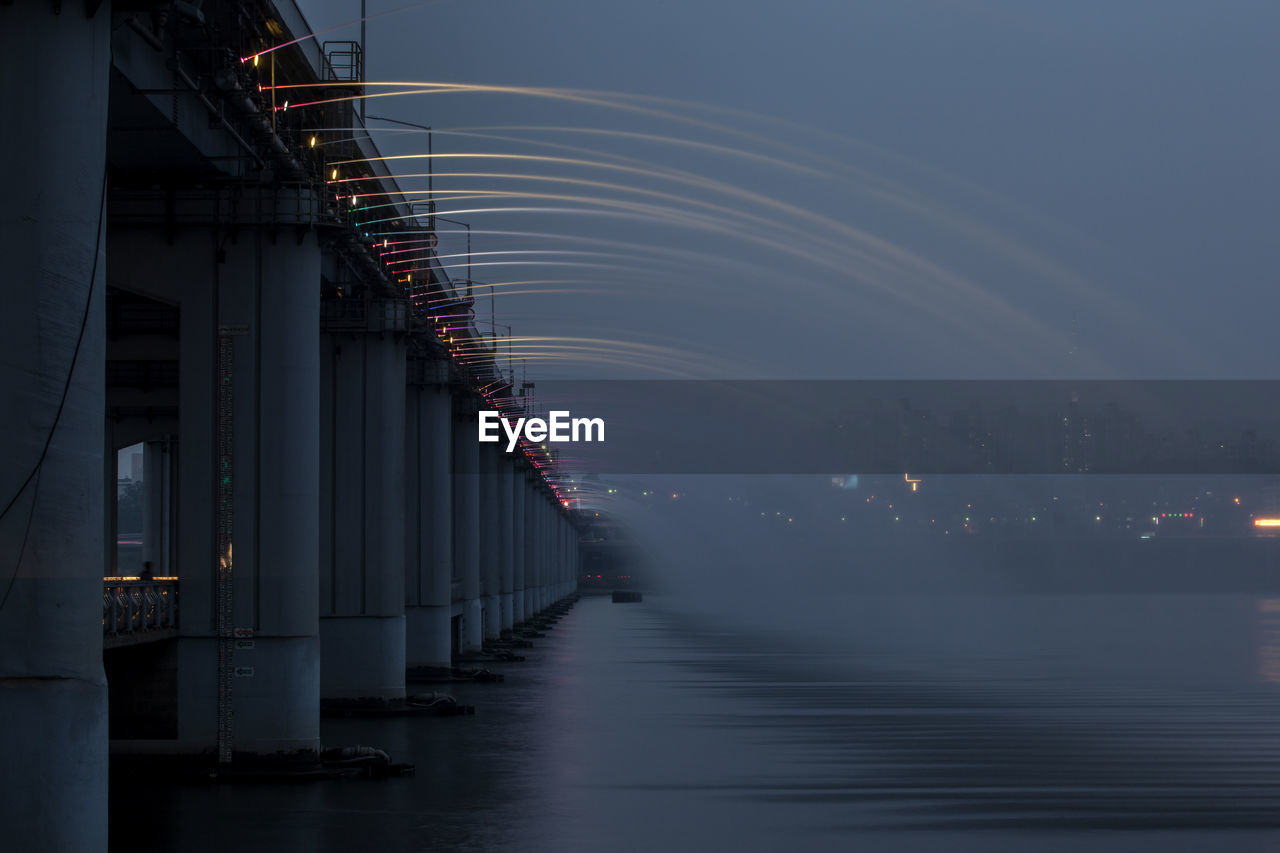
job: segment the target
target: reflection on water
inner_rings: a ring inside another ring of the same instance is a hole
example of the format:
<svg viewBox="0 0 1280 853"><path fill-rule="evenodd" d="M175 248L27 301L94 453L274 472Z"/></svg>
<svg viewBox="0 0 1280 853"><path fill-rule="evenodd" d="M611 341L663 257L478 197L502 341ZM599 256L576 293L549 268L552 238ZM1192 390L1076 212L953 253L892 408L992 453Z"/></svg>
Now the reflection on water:
<svg viewBox="0 0 1280 853"><path fill-rule="evenodd" d="M460 687L454 693L477 706L476 717L326 722L325 744L375 744L418 766L415 778L283 786L150 786L121 782L112 789L114 850L656 850L769 850L1102 849L1265 849L1280 840L1280 730L1274 685L1277 602L1241 596L1009 596L981 607L962 600L864 602L863 611L813 602L812 616L783 632L751 620L690 613L687 602L652 600L637 606L585 599L499 684ZM870 649L855 622L879 611L888 625L909 611L935 645L883 642ZM1041 625L1034 642L1011 643L1008 633L960 615L978 613L989 623L1021 619Z"/></svg>
<svg viewBox="0 0 1280 853"><path fill-rule="evenodd" d="M1280 682L1280 599L1272 598L1265 598L1257 600L1259 645L1258 662L1258 674L1261 681L1275 683Z"/></svg>

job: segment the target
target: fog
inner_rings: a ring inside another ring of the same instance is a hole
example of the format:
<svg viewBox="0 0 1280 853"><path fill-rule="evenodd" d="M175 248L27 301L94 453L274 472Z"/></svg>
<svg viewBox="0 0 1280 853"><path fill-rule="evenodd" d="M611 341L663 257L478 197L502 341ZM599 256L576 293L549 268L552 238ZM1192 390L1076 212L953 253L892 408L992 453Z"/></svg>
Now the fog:
<svg viewBox="0 0 1280 853"><path fill-rule="evenodd" d="M1210 688L1252 691L1268 683L1265 600L1279 593L1273 551L1254 540L1167 538L1175 521L1167 520L1165 538L1141 538L1143 529L1158 530L1146 512L1135 529L1099 530L1102 516L1167 502L1206 506L1218 494L1231 506L1235 492L1255 497L1261 481L1255 478L925 477L915 493L901 478L796 477L670 476L613 478L606 511L628 520L645 555L645 578L666 608L724 630L766 636L787 650L809 649L837 669L852 663L917 668L941 678L963 671L980 680L1017 676L1065 682L1151 683L1192 692ZM1101 508L1077 527L1068 518L1087 505ZM1012 515L1027 520L1040 512L1033 524L998 523Z"/></svg>

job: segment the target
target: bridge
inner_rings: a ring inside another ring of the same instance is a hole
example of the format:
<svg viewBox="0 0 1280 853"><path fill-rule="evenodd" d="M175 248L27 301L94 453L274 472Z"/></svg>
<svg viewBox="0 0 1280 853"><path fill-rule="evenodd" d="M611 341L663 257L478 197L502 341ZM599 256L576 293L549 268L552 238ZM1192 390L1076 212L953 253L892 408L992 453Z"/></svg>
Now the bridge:
<svg viewBox="0 0 1280 853"><path fill-rule="evenodd" d="M106 846L108 751L202 757L221 764L318 756L322 702L394 704L406 698L406 674L442 671L474 659L574 593L580 569L578 534L556 455L528 444L512 455L476 441L477 412L536 413L538 401L500 357L498 339L477 330L471 281L450 278L436 255L434 204L409 204L349 100L305 116L259 88L265 79L280 84L341 84L350 97L363 93L360 45L314 39L293 0L179 2L47 0L0 5L5 131L0 137L11 193L0 222L5 310L0 318L0 412L8 446L0 461L0 751L0 818L12 849L97 850ZM125 494L143 532L129 551L117 543ZM127 447L140 471L121 472L119 452Z"/></svg>

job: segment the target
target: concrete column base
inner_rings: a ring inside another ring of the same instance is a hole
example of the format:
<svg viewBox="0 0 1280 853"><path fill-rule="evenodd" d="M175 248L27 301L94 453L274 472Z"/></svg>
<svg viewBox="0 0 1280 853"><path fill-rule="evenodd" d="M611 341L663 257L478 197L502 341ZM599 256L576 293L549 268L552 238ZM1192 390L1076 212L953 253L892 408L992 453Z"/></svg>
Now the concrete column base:
<svg viewBox="0 0 1280 853"><path fill-rule="evenodd" d="M405 625L405 661L408 668L426 667L437 668L448 668L451 664L451 605L437 606L411 606L406 608Z"/></svg>
<svg viewBox="0 0 1280 853"><path fill-rule="evenodd" d="M404 616L324 617L320 618L321 658L320 696L325 699L400 699L405 697L406 621Z"/></svg>
<svg viewBox="0 0 1280 853"><path fill-rule="evenodd" d="M482 650L484 636L482 632L483 620L483 608L480 599L468 599L463 601L462 620L462 631L463 641L461 652L478 652Z"/></svg>
<svg viewBox="0 0 1280 853"><path fill-rule="evenodd" d="M511 630L515 623L515 615L513 593L503 593L500 597L501 629L505 631Z"/></svg>
<svg viewBox="0 0 1280 853"><path fill-rule="evenodd" d="M103 849L107 835L107 794L108 718L105 680L95 683L82 680L51 678L4 678L0 680L0 702L4 710L4 759L0 763L0 816L4 820L6 850L90 851Z"/></svg>
<svg viewBox="0 0 1280 853"><path fill-rule="evenodd" d="M483 635L485 640L499 638L501 630L501 601L499 595L487 595L482 598L483 614Z"/></svg>
<svg viewBox="0 0 1280 853"><path fill-rule="evenodd" d="M233 662L236 668L252 667L253 675L234 678L232 743L234 754L268 756L319 752L320 637L256 637L252 649L235 651ZM178 666L179 737L176 741L152 742L158 751L179 754L195 754L217 752L217 638L183 638L179 640Z"/></svg>

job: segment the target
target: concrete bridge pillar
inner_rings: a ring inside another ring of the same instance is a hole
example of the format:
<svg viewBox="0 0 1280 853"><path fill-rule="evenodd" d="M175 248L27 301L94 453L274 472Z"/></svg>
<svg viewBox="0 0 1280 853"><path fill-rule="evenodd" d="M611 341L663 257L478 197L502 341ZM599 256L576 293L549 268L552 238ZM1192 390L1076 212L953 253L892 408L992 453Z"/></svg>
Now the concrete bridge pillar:
<svg viewBox="0 0 1280 853"><path fill-rule="evenodd" d="M576 549L576 533L571 517L566 513L562 515L564 530L564 583L563 596L568 596L573 593L576 583L575 553Z"/></svg>
<svg viewBox="0 0 1280 853"><path fill-rule="evenodd" d="M557 511L555 518L556 557L555 562L555 584L553 598L557 601L564 596L564 521L562 513Z"/></svg>
<svg viewBox="0 0 1280 853"><path fill-rule="evenodd" d="M550 606L558 600L557 588L559 581L559 566L558 562L559 546L559 508L558 503L554 493L548 496L547 507L548 547L548 581L546 589L546 605Z"/></svg>
<svg viewBox="0 0 1280 853"><path fill-rule="evenodd" d="M525 516L526 470L527 464L522 457L517 457L513 464L511 483L512 532L512 622L518 626L526 617L524 590L525 562Z"/></svg>
<svg viewBox="0 0 1280 853"><path fill-rule="evenodd" d="M483 611L481 597L480 551L480 446L477 440L478 424L476 404L470 395L454 397L454 427L451 440L453 468L452 474L454 537L453 573L460 581L461 600L459 608L460 624L459 651L464 652L479 652L483 644Z"/></svg>
<svg viewBox="0 0 1280 853"><path fill-rule="evenodd" d="M544 607L548 607L554 603L556 599L555 589L558 582L558 575L556 561L558 528L556 523L557 513L549 498L546 508L546 568L546 582L544 586Z"/></svg>
<svg viewBox="0 0 1280 853"><path fill-rule="evenodd" d="M321 337L321 511L320 572L321 696L327 699L402 699L405 694L405 466L406 348L402 331L326 331ZM369 305L369 315L392 313L378 310L387 304L376 299Z"/></svg>
<svg viewBox="0 0 1280 853"><path fill-rule="evenodd" d="M541 613L545 606L544 590L546 581L546 563L545 559L546 539L546 522L544 489L540 481L535 481L532 487L531 502L532 545L531 560L533 566L534 584L531 589L532 611L535 615Z"/></svg>
<svg viewBox="0 0 1280 853"><path fill-rule="evenodd" d="M0 820L7 850L104 850L107 837L107 695L101 655L100 600L103 556L104 304L106 269L102 229L109 66L109 3L90 16L78 5L57 16L49 4L31 3L0 7L0 78L5 80L0 112L14 122L0 137L10 201L0 212L0 254L6 267L0 282L5 307L0 318L0 432L6 439L0 462L0 650L0 792Z"/></svg>
<svg viewBox="0 0 1280 853"><path fill-rule="evenodd" d="M537 510L538 494L535 486L536 472L531 466L526 468L525 474L521 479L520 487L523 494L523 534L521 538L522 564L522 580L523 618L528 619L537 614L536 592L538 583L538 521Z"/></svg>
<svg viewBox="0 0 1280 853"><path fill-rule="evenodd" d="M582 552L580 538L580 531L576 528L571 528L571 566L572 574L570 588L570 594L577 592L582 576L583 569L582 558Z"/></svg>
<svg viewBox="0 0 1280 853"><path fill-rule="evenodd" d="M483 612L483 635L485 640L497 639L501 633L502 518L503 508L500 493L501 481L499 451L495 445L484 445L479 448L480 460L480 530L480 577ZM470 438L474 442L477 437L473 434Z"/></svg>
<svg viewBox="0 0 1280 853"><path fill-rule="evenodd" d="M563 595L563 545L564 541L563 530L563 518L561 508L553 505L551 521L553 549L552 556L552 582L550 598L552 603L558 602Z"/></svg>
<svg viewBox="0 0 1280 853"><path fill-rule="evenodd" d="M567 524L568 548L568 559L566 569L567 594L571 595L576 591L579 577L579 550L578 531L571 518Z"/></svg>
<svg viewBox="0 0 1280 853"><path fill-rule="evenodd" d="M315 752L319 747L320 644L318 635L319 453L319 309L320 253L315 232L278 238L261 229L248 240L244 236L228 255L231 275L222 282L224 324L249 329L249 334L236 336L232 383L235 389L235 625L253 628L255 649L237 654L237 664L253 667L253 677L237 677L234 694L234 746L241 753ZM202 662L200 670L217 670Z"/></svg>
<svg viewBox="0 0 1280 853"><path fill-rule="evenodd" d="M541 600L540 609L544 610L554 602L553 585L555 580L554 567L555 528L554 523L555 519L554 498L553 494L545 492L541 501L542 523L542 559L543 563L542 582L540 593Z"/></svg>
<svg viewBox="0 0 1280 853"><path fill-rule="evenodd" d="M568 549L566 545L568 538L568 524L564 517L564 511L557 513L556 519L558 536L556 541L559 546L559 559L556 563L558 583L556 589L556 597L557 601L567 595L565 587L568 574Z"/></svg>
<svg viewBox="0 0 1280 853"><path fill-rule="evenodd" d="M228 743L237 755L312 754L319 749L320 648L318 635L320 350L319 341L320 248L314 230L279 226L272 211L309 206L308 191L268 186L236 189L244 219L222 222L224 208L216 194L201 190L168 198L148 192L112 194L110 279L116 286L179 307L176 570L180 600L175 739L139 745L147 750L206 754ZM224 656L230 700L220 699L219 645L220 611L232 627L252 635L251 643ZM219 596L219 577L229 563L230 595ZM229 549L220 544L219 524L229 517ZM230 440L230 460L220 458L219 431ZM229 411L219 405L219 390L228 390ZM175 229L170 224L175 214L185 224ZM227 505L220 504L223 489L229 489Z"/></svg>
<svg viewBox="0 0 1280 853"><path fill-rule="evenodd" d="M445 669L451 665L451 580L453 573L453 534L454 516L451 473L452 433L451 397L447 384L447 362L424 357L416 360L407 390L405 447L406 453L405 505L406 509L406 666Z"/></svg>
<svg viewBox="0 0 1280 853"><path fill-rule="evenodd" d="M499 506L499 577L501 630L510 631L514 626L514 547L515 543L514 498L515 463L513 455L500 450L498 457L497 499Z"/></svg>

